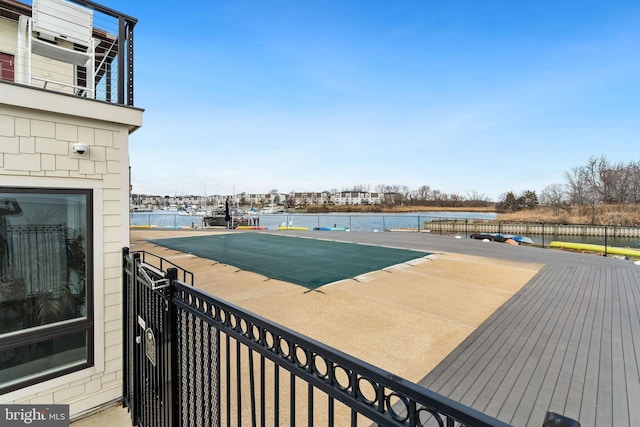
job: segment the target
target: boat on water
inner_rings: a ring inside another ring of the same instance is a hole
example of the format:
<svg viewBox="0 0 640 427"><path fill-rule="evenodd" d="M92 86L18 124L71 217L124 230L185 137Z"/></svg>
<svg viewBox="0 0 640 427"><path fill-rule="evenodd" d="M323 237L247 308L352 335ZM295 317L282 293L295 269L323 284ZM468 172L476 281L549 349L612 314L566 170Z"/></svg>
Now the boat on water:
<svg viewBox="0 0 640 427"><path fill-rule="evenodd" d="M131 205L130 208L130 212L132 213L149 212L153 212L154 209L152 208L140 205Z"/></svg>
<svg viewBox="0 0 640 427"><path fill-rule="evenodd" d="M225 214L221 215L211 215L203 217L203 225L209 227L224 227L235 228L239 225L248 225L247 221L242 219L234 218L227 220Z"/></svg>
<svg viewBox="0 0 640 427"><path fill-rule="evenodd" d="M227 217L227 215L223 213L224 214L216 214L206 215L202 217L203 225L207 227L215 227L236 228L240 226L251 227L259 227L259 218L253 217L241 217L231 216Z"/></svg>
<svg viewBox="0 0 640 427"><path fill-rule="evenodd" d="M266 205L258 212L261 214L274 214L283 213L284 209L280 206Z"/></svg>

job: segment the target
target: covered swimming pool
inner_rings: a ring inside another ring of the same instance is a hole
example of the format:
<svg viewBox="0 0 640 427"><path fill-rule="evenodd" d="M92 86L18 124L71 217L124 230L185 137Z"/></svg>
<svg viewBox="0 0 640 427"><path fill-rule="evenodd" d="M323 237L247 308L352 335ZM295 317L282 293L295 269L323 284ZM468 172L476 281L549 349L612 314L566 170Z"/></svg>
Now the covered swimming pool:
<svg viewBox="0 0 640 427"><path fill-rule="evenodd" d="M261 274L268 277L296 284L309 289L315 289L324 285L427 256L428 252L353 243L348 243L289 236L249 232L150 240L151 243L237 267L241 269Z"/></svg>

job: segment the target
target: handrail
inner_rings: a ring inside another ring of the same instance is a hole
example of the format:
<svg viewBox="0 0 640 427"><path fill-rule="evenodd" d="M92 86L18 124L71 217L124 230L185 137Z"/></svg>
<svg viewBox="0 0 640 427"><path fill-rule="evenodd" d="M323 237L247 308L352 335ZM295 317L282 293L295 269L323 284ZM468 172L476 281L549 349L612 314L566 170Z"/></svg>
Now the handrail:
<svg viewBox="0 0 640 427"><path fill-rule="evenodd" d="M145 251L134 251L141 255L141 261L152 266L156 268L166 275L170 267L177 269L182 277L182 281L186 283L187 281L187 277L189 277L188 283L193 287L194 279L194 274L191 272L179 266L171 261L167 259L149 252Z"/></svg>

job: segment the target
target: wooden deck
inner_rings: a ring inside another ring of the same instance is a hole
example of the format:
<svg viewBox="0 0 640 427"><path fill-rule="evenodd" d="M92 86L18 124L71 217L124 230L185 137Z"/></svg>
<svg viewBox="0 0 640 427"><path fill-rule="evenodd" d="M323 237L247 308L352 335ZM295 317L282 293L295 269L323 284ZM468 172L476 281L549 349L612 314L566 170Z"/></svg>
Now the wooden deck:
<svg viewBox="0 0 640 427"><path fill-rule="evenodd" d="M546 265L527 285L480 327L426 377L420 384L515 426L540 426L547 409L580 421L582 426L640 426L640 375L638 363L640 356L640 268L610 267Z"/></svg>
<svg viewBox="0 0 640 427"><path fill-rule="evenodd" d="M552 411L580 421L582 427L620 426L640 427L640 267L630 262L593 255L563 252L557 250L484 243L467 239L387 233L350 233L348 240L408 248L456 252L539 263L546 265L537 275L488 319L421 381L421 385L517 427L524 426L541 427L546 411Z"/></svg>

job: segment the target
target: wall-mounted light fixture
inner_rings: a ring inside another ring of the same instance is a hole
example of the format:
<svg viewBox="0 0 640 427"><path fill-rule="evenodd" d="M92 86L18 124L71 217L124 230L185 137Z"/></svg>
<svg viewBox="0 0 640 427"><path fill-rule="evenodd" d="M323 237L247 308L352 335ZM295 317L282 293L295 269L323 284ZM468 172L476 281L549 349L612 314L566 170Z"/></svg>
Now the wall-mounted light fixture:
<svg viewBox="0 0 640 427"><path fill-rule="evenodd" d="M89 152L89 145L82 143L76 143L74 144L73 145L73 151L78 154L81 155L83 155Z"/></svg>

